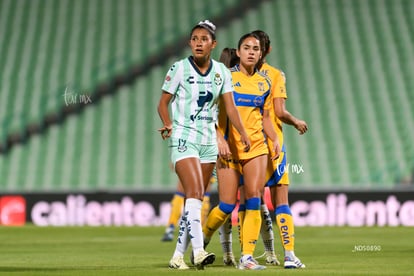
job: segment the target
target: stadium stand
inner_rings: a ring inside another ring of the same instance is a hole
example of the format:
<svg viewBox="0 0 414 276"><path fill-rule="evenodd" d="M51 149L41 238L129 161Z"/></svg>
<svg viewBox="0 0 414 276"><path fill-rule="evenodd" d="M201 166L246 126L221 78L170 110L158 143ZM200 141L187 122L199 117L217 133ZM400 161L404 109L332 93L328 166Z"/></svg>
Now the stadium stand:
<svg viewBox="0 0 414 276"><path fill-rule="evenodd" d="M200 1L126 0L22 1L2 0L0 4L0 51L0 74L2 78L0 85L0 186L3 192L25 191L118 190L162 190L175 188L175 175L170 171L168 150L156 131L160 124L156 110L162 81L169 66L177 59L189 53L185 46L190 26L202 19L209 18L218 25L218 47L215 52L216 58L224 46L236 47L239 36L251 30L262 29L268 32L272 41L273 51L269 58L270 62L286 72L289 98L287 104L290 111L308 122L310 131L304 136L298 136L293 128L285 127L290 175L293 189L377 189L392 188L400 182L412 183L414 164L414 78L414 42L413 21L414 3L406 0L386 1L382 0L315 0L244 1L228 0Z"/></svg>

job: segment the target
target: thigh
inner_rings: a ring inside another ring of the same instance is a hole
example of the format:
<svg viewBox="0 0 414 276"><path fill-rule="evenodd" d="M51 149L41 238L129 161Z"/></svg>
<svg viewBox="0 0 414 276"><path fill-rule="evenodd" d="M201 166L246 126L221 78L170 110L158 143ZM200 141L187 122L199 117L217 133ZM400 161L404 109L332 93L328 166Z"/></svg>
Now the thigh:
<svg viewBox="0 0 414 276"><path fill-rule="evenodd" d="M223 202L229 204L235 204L237 200L237 195L240 175L238 171L230 167L222 165L219 159L217 166L217 175L218 185L219 199Z"/></svg>
<svg viewBox="0 0 414 276"><path fill-rule="evenodd" d="M254 197L258 197L260 198L264 188L265 182L267 164L268 156L266 155L260 155L250 160L243 165L244 190L245 198L248 199Z"/></svg>
<svg viewBox="0 0 414 276"><path fill-rule="evenodd" d="M186 198L196 198L202 200L204 193L204 184L202 168L198 158L190 157L192 158L188 158L182 159L176 162L175 167L176 172L184 189L185 194Z"/></svg>
<svg viewBox="0 0 414 276"><path fill-rule="evenodd" d="M213 176L213 171L215 167L215 163L202 163L201 165L203 177L203 183L204 191L206 191L208 190L210 185L211 179Z"/></svg>

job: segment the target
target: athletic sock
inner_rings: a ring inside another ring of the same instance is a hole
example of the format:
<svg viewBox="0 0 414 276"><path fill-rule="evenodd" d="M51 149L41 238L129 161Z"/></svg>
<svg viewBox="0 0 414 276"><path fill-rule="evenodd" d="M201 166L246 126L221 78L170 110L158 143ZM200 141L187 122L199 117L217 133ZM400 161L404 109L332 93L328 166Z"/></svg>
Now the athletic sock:
<svg viewBox="0 0 414 276"><path fill-rule="evenodd" d="M266 252L270 253L274 253L274 240L273 225L272 219L270 213L266 204L262 204L261 207L262 222L260 231L265 250Z"/></svg>
<svg viewBox="0 0 414 276"><path fill-rule="evenodd" d="M229 216L226 220L219 228L220 244L221 242L223 252L224 254L227 253L232 253L232 225L231 216Z"/></svg>
<svg viewBox="0 0 414 276"><path fill-rule="evenodd" d="M179 229L178 236L176 244L175 253L174 251L173 257L182 256L184 256L189 244L187 224L187 218L184 213L179 222Z"/></svg>
<svg viewBox="0 0 414 276"><path fill-rule="evenodd" d="M276 208L275 212L276 218L276 222L278 226L280 236L282 245L285 251L285 253L287 252L294 251L294 227L293 218L290 209L288 205L281 205Z"/></svg>
<svg viewBox="0 0 414 276"><path fill-rule="evenodd" d="M246 200L246 210L244 219L242 232L243 248L242 255L253 255L260 232L261 223L260 208L260 198L251 198Z"/></svg>
<svg viewBox="0 0 414 276"><path fill-rule="evenodd" d="M187 219L186 223L187 223L188 234L190 239L193 250L195 256L199 251L203 250L203 236L201 222L201 211L202 201L198 199L192 198L187 198L185 202L184 212Z"/></svg>

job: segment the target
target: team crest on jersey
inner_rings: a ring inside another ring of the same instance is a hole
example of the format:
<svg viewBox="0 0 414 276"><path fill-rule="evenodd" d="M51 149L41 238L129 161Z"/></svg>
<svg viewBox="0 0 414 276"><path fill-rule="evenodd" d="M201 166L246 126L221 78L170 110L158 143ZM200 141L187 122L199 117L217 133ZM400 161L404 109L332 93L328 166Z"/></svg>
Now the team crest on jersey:
<svg viewBox="0 0 414 276"><path fill-rule="evenodd" d="M219 73L216 73L214 79L215 84L218 86L219 86L221 85L223 81Z"/></svg>
<svg viewBox="0 0 414 276"><path fill-rule="evenodd" d="M264 84L263 82L258 82L258 87L259 91L264 92L265 91Z"/></svg>
<svg viewBox="0 0 414 276"><path fill-rule="evenodd" d="M179 139L179 143L177 148L179 153L185 152L187 149L186 142L187 141L183 139Z"/></svg>

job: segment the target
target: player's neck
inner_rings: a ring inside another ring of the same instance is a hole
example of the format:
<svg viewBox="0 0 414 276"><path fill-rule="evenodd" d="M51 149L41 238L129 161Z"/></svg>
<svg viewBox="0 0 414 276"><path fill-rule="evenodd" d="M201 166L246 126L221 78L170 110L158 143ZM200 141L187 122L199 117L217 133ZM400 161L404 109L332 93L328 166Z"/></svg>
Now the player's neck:
<svg viewBox="0 0 414 276"><path fill-rule="evenodd" d="M254 67L248 66L243 66L241 63L239 67L239 68L242 73L248 76L253 76L255 72L255 67L253 66Z"/></svg>
<svg viewBox="0 0 414 276"><path fill-rule="evenodd" d="M208 69L210 65L210 61L211 63L209 56L208 57L202 58L196 58L192 57L194 63L197 67L201 73L205 73Z"/></svg>

